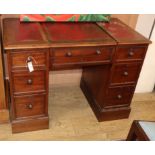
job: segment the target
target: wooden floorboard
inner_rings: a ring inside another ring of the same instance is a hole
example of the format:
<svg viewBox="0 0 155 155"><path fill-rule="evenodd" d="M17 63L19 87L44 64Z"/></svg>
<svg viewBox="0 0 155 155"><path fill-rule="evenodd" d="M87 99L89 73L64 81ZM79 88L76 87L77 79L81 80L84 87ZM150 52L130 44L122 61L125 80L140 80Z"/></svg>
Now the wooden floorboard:
<svg viewBox="0 0 155 155"><path fill-rule="evenodd" d="M21 133L17 134L12 134L10 124L6 124L0 125L0 140L118 140L125 139L128 133L130 127L133 120L139 119L146 120L155 120L155 94L151 93L141 94L135 94L131 104L132 110L129 119L125 119L119 120L114 121L98 122L84 96L80 88L76 86L70 87L56 87L51 89L49 95L49 109L50 125L50 129L30 132Z"/></svg>

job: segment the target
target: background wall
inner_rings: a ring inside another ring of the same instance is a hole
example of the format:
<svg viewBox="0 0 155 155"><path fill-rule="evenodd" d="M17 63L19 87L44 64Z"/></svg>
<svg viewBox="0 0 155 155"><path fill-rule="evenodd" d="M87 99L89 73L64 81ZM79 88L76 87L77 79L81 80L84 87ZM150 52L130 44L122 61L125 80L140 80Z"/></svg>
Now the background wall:
<svg viewBox="0 0 155 155"><path fill-rule="evenodd" d="M154 72L155 66L155 27L152 32L152 34L150 38L152 42L152 43L149 47L146 56L142 69L138 82L136 89L136 93L151 92L153 91L155 82L155 70ZM155 15L148 15L143 14L139 15L136 27L136 30L142 34L146 37L149 38L150 34L153 24L155 17Z"/></svg>
<svg viewBox="0 0 155 155"><path fill-rule="evenodd" d="M115 14L111 16L114 17L118 18L128 25L133 28L135 28L136 24L137 24L137 20L139 16L138 14Z"/></svg>

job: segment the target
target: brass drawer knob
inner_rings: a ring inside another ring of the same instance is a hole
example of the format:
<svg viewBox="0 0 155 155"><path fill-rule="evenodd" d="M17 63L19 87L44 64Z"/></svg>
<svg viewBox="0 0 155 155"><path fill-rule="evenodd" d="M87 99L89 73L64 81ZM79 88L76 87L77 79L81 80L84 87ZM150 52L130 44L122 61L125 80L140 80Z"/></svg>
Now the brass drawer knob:
<svg viewBox="0 0 155 155"><path fill-rule="evenodd" d="M128 76L128 72L126 71L122 74L124 74L124 76Z"/></svg>
<svg viewBox="0 0 155 155"><path fill-rule="evenodd" d="M122 98L122 95L118 94L120 95L117 95L117 98L120 99Z"/></svg>
<svg viewBox="0 0 155 155"><path fill-rule="evenodd" d="M96 52L97 55L100 55L101 53L100 49L99 51L98 49Z"/></svg>
<svg viewBox="0 0 155 155"><path fill-rule="evenodd" d="M32 109L33 107L33 105L32 104L28 104L27 107L28 109Z"/></svg>
<svg viewBox="0 0 155 155"><path fill-rule="evenodd" d="M71 57L72 55L72 53L71 52L67 52L66 55L67 57Z"/></svg>
<svg viewBox="0 0 155 155"><path fill-rule="evenodd" d="M28 85L30 85L34 82L33 81L32 79L28 79L27 82Z"/></svg>

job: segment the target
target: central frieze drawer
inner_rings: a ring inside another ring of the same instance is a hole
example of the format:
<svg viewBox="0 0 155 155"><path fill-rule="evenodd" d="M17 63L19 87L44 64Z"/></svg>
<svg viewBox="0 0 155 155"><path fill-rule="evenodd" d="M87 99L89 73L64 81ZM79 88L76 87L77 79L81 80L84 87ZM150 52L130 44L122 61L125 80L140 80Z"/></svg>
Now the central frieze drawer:
<svg viewBox="0 0 155 155"><path fill-rule="evenodd" d="M19 93L32 92L41 91L45 91L46 87L46 71L42 70L38 70L40 71L36 71L29 73L31 72L26 71L14 72L12 72L13 80L13 89L14 93Z"/></svg>
<svg viewBox="0 0 155 155"><path fill-rule="evenodd" d="M141 67L142 64L140 63L127 63L125 64L118 64L114 65L114 66L111 79L111 85L120 84L127 84L131 83L132 84L136 82L138 78Z"/></svg>
<svg viewBox="0 0 155 155"><path fill-rule="evenodd" d="M94 61L94 62L98 61L103 62L110 62L112 58L112 54L114 49L113 47L81 47L79 48L56 48L52 49L51 54L50 52L50 56L53 60L53 63L70 63L89 62Z"/></svg>
<svg viewBox="0 0 155 155"><path fill-rule="evenodd" d="M41 94L42 95L36 95L22 96L14 97L15 111L15 116L16 118L25 117L31 117L41 115L45 115L45 95Z"/></svg>

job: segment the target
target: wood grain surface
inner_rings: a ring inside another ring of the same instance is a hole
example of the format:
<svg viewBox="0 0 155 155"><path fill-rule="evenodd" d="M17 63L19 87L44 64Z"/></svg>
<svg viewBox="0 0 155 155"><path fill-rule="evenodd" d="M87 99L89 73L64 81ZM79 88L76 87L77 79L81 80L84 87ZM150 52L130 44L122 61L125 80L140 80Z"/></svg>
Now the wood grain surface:
<svg viewBox="0 0 155 155"><path fill-rule="evenodd" d="M58 69L63 70L78 67L83 69L80 86L98 120L100 121L114 120L128 118L131 110L130 105L135 88L148 46L151 42L140 34L119 20L114 18L108 23L58 23L28 23L27 25L24 23L19 23L19 19L10 18L3 21L3 43L5 52L7 53L10 82L11 100L11 111L12 129L13 133L41 129L48 127L48 85L49 69L52 70ZM45 92L45 99L40 99L38 95L30 98L36 102L32 104L29 99L24 97L25 95L30 96L30 94L35 95ZM30 62L34 65L35 71L30 74L24 62L26 63ZM38 53L43 46L47 46L43 54ZM119 55L119 52L122 46L124 46L124 53ZM37 124L39 119L42 119L42 125ZM22 109L23 113L20 113L19 109ZM31 128L25 128L30 124ZM13 25L11 30L10 25L11 23ZM138 52L141 54L134 54ZM125 53L128 55L122 55ZM26 50L31 48L31 50Z"/></svg>

